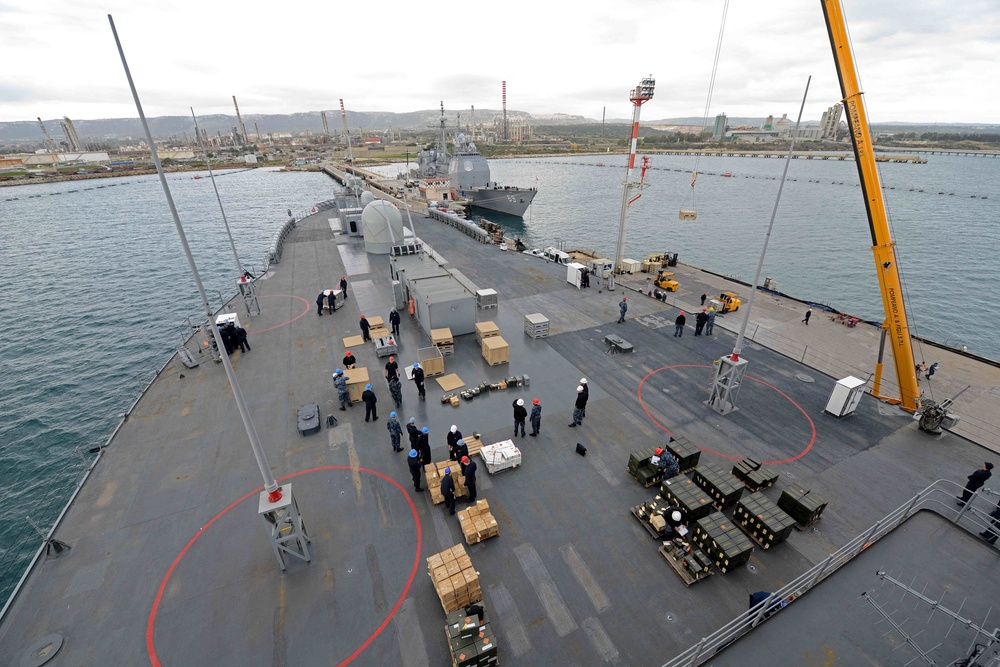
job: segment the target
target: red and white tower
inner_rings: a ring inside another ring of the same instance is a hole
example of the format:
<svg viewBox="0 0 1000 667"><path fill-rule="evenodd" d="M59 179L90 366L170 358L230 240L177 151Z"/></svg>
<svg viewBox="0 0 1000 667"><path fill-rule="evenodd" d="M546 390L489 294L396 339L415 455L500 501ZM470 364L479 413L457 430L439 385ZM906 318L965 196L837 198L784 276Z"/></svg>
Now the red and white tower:
<svg viewBox="0 0 1000 667"><path fill-rule="evenodd" d="M640 110L642 105L652 99L654 93L655 79L650 76L642 79L639 85L630 91L630 100L634 106L632 122L632 134L628 159L628 163L621 206L614 270L620 272L624 256L624 245L627 213L629 205L634 199L630 196L633 189L644 187L646 182L635 183L631 181L635 163L639 125ZM643 177L648 165L644 163Z"/></svg>
<svg viewBox="0 0 1000 667"><path fill-rule="evenodd" d="M502 140L506 142L508 139L508 128L506 104L507 99L506 96L506 81L502 81Z"/></svg>

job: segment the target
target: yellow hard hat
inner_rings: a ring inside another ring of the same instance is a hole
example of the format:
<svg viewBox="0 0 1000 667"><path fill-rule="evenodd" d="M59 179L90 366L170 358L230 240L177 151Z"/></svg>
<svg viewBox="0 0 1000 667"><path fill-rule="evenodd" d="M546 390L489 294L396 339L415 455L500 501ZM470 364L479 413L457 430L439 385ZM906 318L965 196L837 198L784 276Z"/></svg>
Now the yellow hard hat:
<svg viewBox="0 0 1000 667"><path fill-rule="evenodd" d="M709 312L715 312L715 311L714 307L710 307L709 310Z"/></svg>

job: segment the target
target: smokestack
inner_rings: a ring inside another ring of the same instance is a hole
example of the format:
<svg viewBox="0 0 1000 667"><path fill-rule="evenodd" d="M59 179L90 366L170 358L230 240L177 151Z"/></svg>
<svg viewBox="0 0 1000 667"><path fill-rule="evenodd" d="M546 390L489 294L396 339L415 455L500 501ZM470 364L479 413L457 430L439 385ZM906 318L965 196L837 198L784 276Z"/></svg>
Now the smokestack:
<svg viewBox="0 0 1000 667"><path fill-rule="evenodd" d="M257 122L254 122L254 126L258 144L261 142L261 137Z"/></svg>
<svg viewBox="0 0 1000 667"><path fill-rule="evenodd" d="M476 136L475 115L474 104L472 107L472 140L474 143Z"/></svg>
<svg viewBox="0 0 1000 667"><path fill-rule="evenodd" d="M321 111L321 116L324 134L328 140L330 136L327 116L325 111Z"/></svg>
<svg viewBox="0 0 1000 667"><path fill-rule="evenodd" d="M507 114L506 105L507 101L506 88L506 83L505 79L502 83L502 100L503 120L502 135L503 141L508 141L508 131Z"/></svg>
<svg viewBox="0 0 1000 667"><path fill-rule="evenodd" d="M244 143L248 143L248 138L246 128L242 119L238 105L235 95L234 94L233 100L240 131L242 135Z"/></svg>

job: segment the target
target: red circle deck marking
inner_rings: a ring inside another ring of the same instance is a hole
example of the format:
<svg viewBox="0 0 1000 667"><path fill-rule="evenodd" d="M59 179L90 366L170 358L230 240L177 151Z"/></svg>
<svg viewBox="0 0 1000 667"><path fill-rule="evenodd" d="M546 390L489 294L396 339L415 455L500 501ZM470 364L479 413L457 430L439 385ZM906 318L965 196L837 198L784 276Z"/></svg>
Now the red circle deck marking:
<svg viewBox="0 0 1000 667"><path fill-rule="evenodd" d="M814 422L799 404L784 392L767 382L750 376L745 376L745 378L768 387L781 395L801 412L809 424L811 431L811 437L805 449L794 457L779 460L765 461L762 464L777 464L793 462L805 456L812 448L816 439L816 430ZM667 433L673 436L674 432L662 424L649 412L642 395L642 388L647 379L661 371L682 368L711 368L711 366L698 364L679 364L659 368L652 371L642 378L638 386L637 395L640 405L650 420ZM740 458L724 454L699 445L699 449L730 460L739 461Z"/></svg>
<svg viewBox="0 0 1000 667"><path fill-rule="evenodd" d="M288 325L293 322L304 317L307 313L311 311L311 304L303 298L298 296L277 294L275 295L266 295L258 297L262 299L266 298L283 297L300 300L305 304L305 309L296 317L274 326L258 330L248 332L248 335L252 335L269 331Z"/></svg>
<svg viewBox="0 0 1000 667"><path fill-rule="evenodd" d="M399 610L410 589L418 569L422 544L422 527L413 499L401 484L380 472L366 468L353 468L349 466L322 466L296 472L279 478L279 482L310 473L331 470L354 470L375 475L390 483L400 491L410 507L417 532L417 540L415 556L408 579L399 597L387 616L382 622L356 650L338 664L338 667L347 665L360 655L382 632ZM263 490L263 485L249 492L233 502L217 514L196 532L173 561L165 574L157 591L147 622L146 642L149 659L154 667L161 667L162 664L156 652L154 637L157 612L165 589L176 567L194 544L213 524L235 507Z"/></svg>

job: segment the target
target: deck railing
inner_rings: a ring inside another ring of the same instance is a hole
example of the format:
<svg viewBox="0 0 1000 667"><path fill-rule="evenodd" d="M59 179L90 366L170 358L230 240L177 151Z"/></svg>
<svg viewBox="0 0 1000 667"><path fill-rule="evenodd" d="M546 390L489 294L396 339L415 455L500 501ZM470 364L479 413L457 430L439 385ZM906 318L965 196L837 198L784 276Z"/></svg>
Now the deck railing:
<svg viewBox="0 0 1000 667"><path fill-rule="evenodd" d="M988 488L979 489L962 508L955 508L954 497L963 487L949 480L938 480L926 488L809 570L783 587L771 593L769 598L749 609L664 664L663 667L693 667L703 663L764 621L779 600L792 602L830 576L840 568L919 511L932 511L967 530L977 532L987 529L992 521L989 514L996 506L1000 494Z"/></svg>

